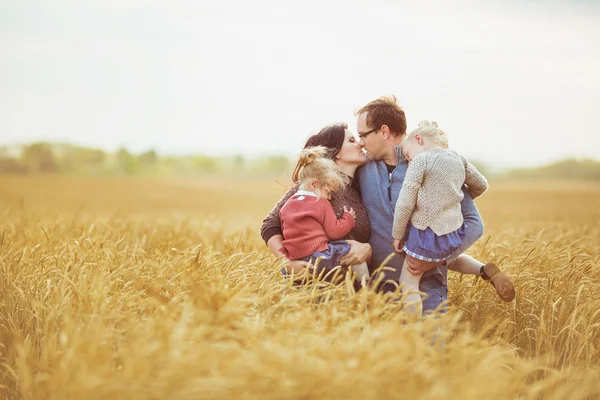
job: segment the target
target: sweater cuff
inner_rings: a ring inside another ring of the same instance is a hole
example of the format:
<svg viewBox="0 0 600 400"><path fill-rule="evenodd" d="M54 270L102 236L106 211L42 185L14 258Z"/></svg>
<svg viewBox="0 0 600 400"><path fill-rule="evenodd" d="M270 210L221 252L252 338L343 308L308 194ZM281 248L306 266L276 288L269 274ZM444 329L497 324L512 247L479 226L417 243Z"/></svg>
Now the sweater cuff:
<svg viewBox="0 0 600 400"><path fill-rule="evenodd" d="M270 238L276 235L282 235L282 231L280 227L278 227L274 226L267 229L262 232L262 238L266 244L270 239Z"/></svg>

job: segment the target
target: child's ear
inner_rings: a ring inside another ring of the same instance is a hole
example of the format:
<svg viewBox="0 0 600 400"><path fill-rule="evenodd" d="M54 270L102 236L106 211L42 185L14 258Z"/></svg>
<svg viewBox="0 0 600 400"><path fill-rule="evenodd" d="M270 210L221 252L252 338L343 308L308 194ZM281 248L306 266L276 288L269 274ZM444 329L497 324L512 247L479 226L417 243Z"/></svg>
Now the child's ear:
<svg viewBox="0 0 600 400"><path fill-rule="evenodd" d="M316 188L318 184L318 183L316 179L314 179L310 182L312 183L310 184L312 188Z"/></svg>
<svg viewBox="0 0 600 400"><path fill-rule="evenodd" d="M423 144L423 138L419 135L421 134L416 134L415 137L415 139L420 146L424 145Z"/></svg>

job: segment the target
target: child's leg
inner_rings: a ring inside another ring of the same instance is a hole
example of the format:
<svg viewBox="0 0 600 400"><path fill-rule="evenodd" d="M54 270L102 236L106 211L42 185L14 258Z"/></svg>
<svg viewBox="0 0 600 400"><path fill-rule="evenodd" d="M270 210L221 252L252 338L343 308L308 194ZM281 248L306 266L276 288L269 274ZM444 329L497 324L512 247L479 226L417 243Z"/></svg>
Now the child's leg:
<svg viewBox="0 0 600 400"><path fill-rule="evenodd" d="M410 256L406 254L399 281L403 294L407 294L404 299L407 311L412 312L419 316L422 316L422 303L421 296L419 292L419 285L422 274L416 275L409 272L407 268Z"/></svg>
<svg viewBox="0 0 600 400"><path fill-rule="evenodd" d="M509 302L513 300L515 296L515 291L514 286L508 277L493 263L484 264L470 256L465 254L462 254L449 264L448 265L448 269L465 274L472 274L481 276L485 280L489 281L494 287L499 297L504 301Z"/></svg>
<svg viewBox="0 0 600 400"><path fill-rule="evenodd" d="M484 264L470 256L465 254L461 254L457 258L447 265L448 269L459 273L466 274L481 275Z"/></svg>
<svg viewBox="0 0 600 400"><path fill-rule="evenodd" d="M364 262L363 263L356 265L352 265L351 267L352 271L356 274L356 281L359 282L363 283L363 287L364 286L363 279L364 278L366 282L370 277L367 264L368 263Z"/></svg>

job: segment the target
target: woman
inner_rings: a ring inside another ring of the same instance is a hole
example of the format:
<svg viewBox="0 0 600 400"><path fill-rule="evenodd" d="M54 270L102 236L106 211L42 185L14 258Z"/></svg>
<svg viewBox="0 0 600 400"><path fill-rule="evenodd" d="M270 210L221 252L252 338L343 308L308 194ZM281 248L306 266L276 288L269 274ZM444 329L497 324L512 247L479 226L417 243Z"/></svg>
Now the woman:
<svg viewBox="0 0 600 400"><path fill-rule="evenodd" d="M365 208L362 203L358 189L354 183L354 176L357 168L368 161L358 142L357 138L348 130L347 124L338 123L326 127L308 139L304 147L323 146L330 150L329 156L336 164L340 172L346 175L349 179L349 184L343 189L332 193L330 201L338 218L344 213L343 207L353 208L356 213L356 226L344 239L350 243L351 247L350 252L340 260L346 265L355 265L365 262L370 263L371 247L368 242L370 235L370 225ZM264 219L261 228L261 235L271 252L277 257L283 256L279 249L281 248L283 239L279 212L288 199L295 194L298 189L298 185L294 185L281 199ZM304 261L290 261L285 269L287 273L301 273L309 264Z"/></svg>

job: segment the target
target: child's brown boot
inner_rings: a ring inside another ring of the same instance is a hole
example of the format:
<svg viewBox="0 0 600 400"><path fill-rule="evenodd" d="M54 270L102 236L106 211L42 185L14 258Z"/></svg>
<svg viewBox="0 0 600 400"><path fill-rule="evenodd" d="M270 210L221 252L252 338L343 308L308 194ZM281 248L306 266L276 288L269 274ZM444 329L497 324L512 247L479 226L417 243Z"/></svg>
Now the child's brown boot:
<svg viewBox="0 0 600 400"><path fill-rule="evenodd" d="M489 280L496 290L497 294L503 301L508 302L514 300L515 296L515 290L514 286L508 277L498 268L496 264L492 263L488 263L483 266L483 274L484 279Z"/></svg>

